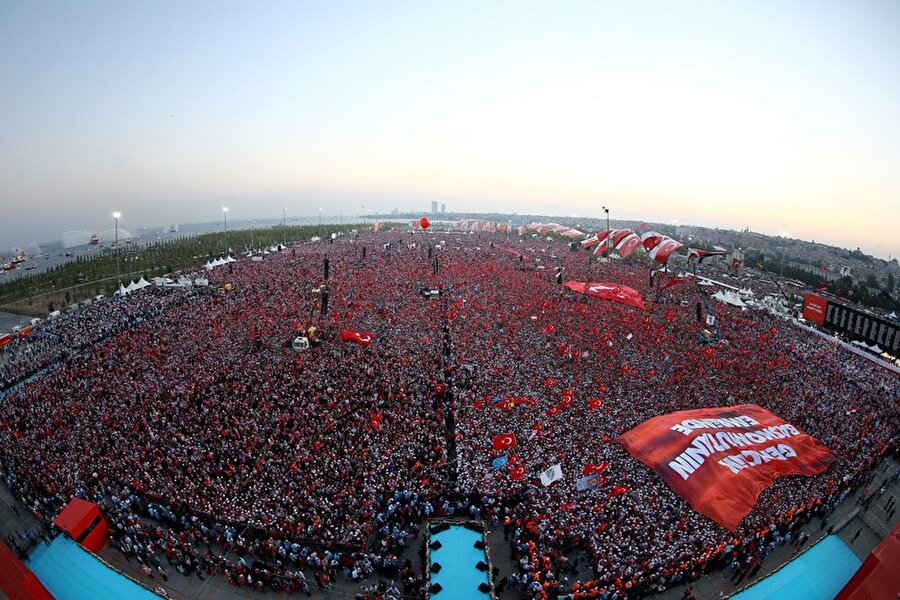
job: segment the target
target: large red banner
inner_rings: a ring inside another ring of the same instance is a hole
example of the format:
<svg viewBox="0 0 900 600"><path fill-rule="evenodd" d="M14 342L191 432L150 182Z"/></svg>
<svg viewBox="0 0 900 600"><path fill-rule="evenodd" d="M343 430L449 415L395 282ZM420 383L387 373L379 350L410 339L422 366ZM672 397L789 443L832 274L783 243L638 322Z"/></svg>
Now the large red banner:
<svg viewBox="0 0 900 600"><path fill-rule="evenodd" d="M824 326L827 306L827 300L823 298L807 292L803 306L803 318L820 326Z"/></svg>
<svg viewBox="0 0 900 600"><path fill-rule="evenodd" d="M629 453L652 469L696 510L732 532L753 507L760 493L780 476L797 474L814 475L824 471L836 460L831 451L820 442L755 403L730 407L680 411L652 418L619 437L617 441L623 445Z"/></svg>
<svg viewBox="0 0 900 600"><path fill-rule="evenodd" d="M638 291L630 287L618 284L602 282L591 282L569 281L564 283L564 286L575 292L597 297L639 308L645 308L643 297Z"/></svg>

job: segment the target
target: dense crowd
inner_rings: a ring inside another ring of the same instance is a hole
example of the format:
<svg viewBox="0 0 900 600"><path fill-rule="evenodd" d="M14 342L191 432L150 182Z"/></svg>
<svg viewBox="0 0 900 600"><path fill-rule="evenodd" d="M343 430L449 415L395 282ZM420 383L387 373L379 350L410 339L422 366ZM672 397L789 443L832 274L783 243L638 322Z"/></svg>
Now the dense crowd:
<svg viewBox="0 0 900 600"><path fill-rule="evenodd" d="M832 505L896 439L898 382L877 367L771 317L707 300L709 290L687 282L660 291L663 273L652 283L639 259L598 263L593 256L558 244L493 236L383 234L331 244L304 244L258 261L245 260L211 271L206 291L151 289L112 299L46 324L7 356L4 382L15 381L52 363L58 366L11 390L0 402L0 455L10 486L38 512L50 516L76 494L100 503L112 524L112 543L157 578L171 569L194 576L226 575L234 585L303 591L331 585L336 576L356 583L377 575L381 583L360 592L365 598L420 594L423 578L401 554L421 541L419 526L430 516L465 516L503 525L519 572L508 584L527 595L567 592L586 597L662 589L706 570L744 560L773 539L796 534L797 523ZM653 416L676 410L756 402L828 445L838 462L820 476L781 478L768 489L734 535L697 513L614 441L617 436ZM616 282L636 288L649 302L644 310L572 293L556 282L559 267L566 279ZM569 551L585 550L595 576L587 583L565 584ZM714 314L725 343L704 344L694 312L697 301ZM599 489L577 492L575 483L585 465L604 465ZM496 452L491 441L499 433L515 433L519 443L510 451ZM558 462L564 479L544 488L536 475ZM371 346L338 340L339 331L371 332ZM311 350L292 350L290 341L315 326ZM328 254L330 277L324 281L324 255ZM421 293L441 289L441 301Z"/></svg>
<svg viewBox="0 0 900 600"><path fill-rule="evenodd" d="M162 313L170 307L190 300L197 295L197 291L174 288L166 289L152 288L141 293L129 296L126 303L114 297L102 299L81 308L75 306L63 316L45 321L31 333L0 349L0 391L4 390L39 371L66 359L119 331Z"/></svg>

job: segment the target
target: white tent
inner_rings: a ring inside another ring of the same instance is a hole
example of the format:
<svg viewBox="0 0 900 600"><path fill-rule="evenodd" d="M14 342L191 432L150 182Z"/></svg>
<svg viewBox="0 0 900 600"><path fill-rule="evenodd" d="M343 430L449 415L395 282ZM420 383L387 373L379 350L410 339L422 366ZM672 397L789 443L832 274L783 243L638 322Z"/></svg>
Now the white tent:
<svg viewBox="0 0 900 600"><path fill-rule="evenodd" d="M151 285L150 283L146 281L142 276L139 281L135 284L137 290L138 289L142 289L147 287Z"/></svg>
<svg viewBox="0 0 900 600"><path fill-rule="evenodd" d="M230 256L226 258L219 257L211 261L207 261L204 266L206 270L210 270L216 267L224 265L230 262L237 262Z"/></svg>
<svg viewBox="0 0 900 600"><path fill-rule="evenodd" d="M744 308L746 305L737 294L731 291L724 292L720 291L712 295L712 297L724 303L735 306Z"/></svg>

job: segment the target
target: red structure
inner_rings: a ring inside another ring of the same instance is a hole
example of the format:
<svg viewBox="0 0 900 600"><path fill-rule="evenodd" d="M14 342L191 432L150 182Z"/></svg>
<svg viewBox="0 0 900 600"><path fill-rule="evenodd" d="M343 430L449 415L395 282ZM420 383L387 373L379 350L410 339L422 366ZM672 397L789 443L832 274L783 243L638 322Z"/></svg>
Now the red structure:
<svg viewBox="0 0 900 600"><path fill-rule="evenodd" d="M872 552L847 584L836 597L836 600L864 600L882 598L897 598L897 592L900 588L900 523L897 523L891 532Z"/></svg>
<svg viewBox="0 0 900 600"><path fill-rule="evenodd" d="M67 533L78 543L91 552L95 554L104 546L108 538L108 524L95 504L80 499L76 497L68 504L54 521L55 525Z"/></svg>
<svg viewBox="0 0 900 600"><path fill-rule="evenodd" d="M44 587L38 579L20 560L16 554L0 539L0 592L11 600L53 600L52 596Z"/></svg>

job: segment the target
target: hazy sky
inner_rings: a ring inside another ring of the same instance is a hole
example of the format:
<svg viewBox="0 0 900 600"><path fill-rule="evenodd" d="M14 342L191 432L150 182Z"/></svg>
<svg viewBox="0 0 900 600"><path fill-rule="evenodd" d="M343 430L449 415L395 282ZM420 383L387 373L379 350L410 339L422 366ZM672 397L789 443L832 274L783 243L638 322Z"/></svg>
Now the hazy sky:
<svg viewBox="0 0 900 600"><path fill-rule="evenodd" d="M123 228L220 218L220 206L228 204L231 218L290 215L351 214L364 203L370 210L426 209L434 198L454 210L489 210L599 216L605 203L616 217L742 227L855 247L883 257L900 251L900 1L732 2L460 2L79 2L0 2L0 247L52 239L69 229L108 229L114 208L123 211Z"/></svg>

